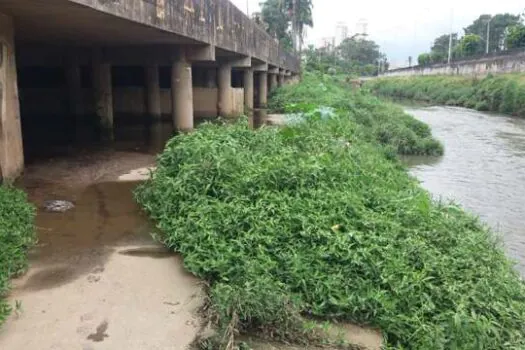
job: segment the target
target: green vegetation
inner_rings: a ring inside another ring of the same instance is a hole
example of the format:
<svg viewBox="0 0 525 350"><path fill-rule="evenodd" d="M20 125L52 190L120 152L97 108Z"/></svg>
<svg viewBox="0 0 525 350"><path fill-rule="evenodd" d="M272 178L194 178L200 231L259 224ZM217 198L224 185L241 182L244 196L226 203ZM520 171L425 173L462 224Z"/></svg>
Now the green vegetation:
<svg viewBox="0 0 525 350"><path fill-rule="evenodd" d="M251 331L296 343L310 340L305 320L340 320L379 327L383 332L388 349L520 349L525 347L525 287L487 228L452 203L434 203L428 194L398 161L394 153L440 153L442 148L430 136L429 127L363 91L352 92L344 83L332 77L305 74L304 82L279 89L273 97L272 108L298 114L304 119L281 127L263 127L255 131L250 129L246 120L226 125L203 124L192 133L178 135L169 141L152 178L137 190L136 198L158 225L161 232L157 238L169 248L182 253L186 268L209 283L210 305L220 330L218 337L224 349L232 344L234 333Z"/></svg>
<svg viewBox="0 0 525 350"><path fill-rule="evenodd" d="M343 40L338 46L329 45L319 48L315 48L312 44L304 51L304 58L306 65L306 70L328 73L333 72L343 74L363 76L368 76L377 75L378 70L384 71L388 69L389 65L386 55L380 52L380 48L374 41L365 39L363 37L355 36Z"/></svg>
<svg viewBox="0 0 525 350"><path fill-rule="evenodd" d="M452 42L449 33L441 35L435 39L429 53L422 53L419 57L423 59L418 62L419 65L424 65L446 63L448 60L449 44L451 44L451 59L462 59L485 54L487 47L487 34L490 34L488 49L488 53L495 53L515 48L525 47L525 29L522 16L508 13L493 15L485 14L481 15L468 26L464 30L464 35L460 38L457 32L452 34ZM487 30L490 25L490 30Z"/></svg>
<svg viewBox="0 0 525 350"><path fill-rule="evenodd" d="M9 290L9 283L10 279L24 272L27 266L26 254L28 249L35 241L33 222L34 218L34 208L27 201L24 192L8 187L0 186L0 325L4 322L11 310L11 306L6 303L5 298Z"/></svg>
<svg viewBox="0 0 525 350"><path fill-rule="evenodd" d="M366 86L379 95L399 99L408 99L432 103L467 107L483 111L491 111L521 116L525 116L525 76L516 74L490 76L483 78L477 78L461 76L434 76L400 77L383 78L367 82Z"/></svg>
<svg viewBox="0 0 525 350"><path fill-rule="evenodd" d="M260 3L261 8L261 12L257 12L253 13L253 18L259 25L263 26L268 33L273 37L279 40L282 45L287 48L297 50L301 52L306 31L306 27L313 27L313 18L312 11L313 5L312 0L265 0Z"/></svg>

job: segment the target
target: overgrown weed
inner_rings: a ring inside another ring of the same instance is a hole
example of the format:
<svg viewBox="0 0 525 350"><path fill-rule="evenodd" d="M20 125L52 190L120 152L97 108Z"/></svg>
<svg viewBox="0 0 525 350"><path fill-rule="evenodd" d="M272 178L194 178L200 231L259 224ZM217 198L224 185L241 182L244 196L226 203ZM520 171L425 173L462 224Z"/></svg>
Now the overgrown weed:
<svg viewBox="0 0 525 350"><path fill-rule="evenodd" d="M518 116L525 117L525 102L522 98L525 94L525 82L521 74L506 74L502 75L489 75L483 78L455 76L429 76L407 77L391 77L372 80L366 83L366 87L378 95L401 99L417 100L439 104L454 105L484 111L498 112Z"/></svg>
<svg viewBox="0 0 525 350"><path fill-rule="evenodd" d="M10 279L19 275L25 271L27 267L27 251L35 242L34 228L33 223L35 212L34 207L28 203L25 194L21 191L13 188L0 185L0 327L12 310L12 307L7 303L6 299L9 289ZM18 299L15 304L15 311L20 312L22 307Z"/></svg>
<svg viewBox="0 0 525 350"><path fill-rule="evenodd" d="M308 74L302 84L282 88L274 95L273 108L277 110L304 113L304 121L281 128L263 127L255 131L250 129L246 120L227 125L204 124L191 133L174 136L158 159L158 167L151 179L137 189L136 198L162 231L158 238L168 247L183 254L186 269L209 283L209 297L215 313L221 347L228 346L236 333L256 333L287 342L308 342L311 335L303 320L311 318L356 323L382 329L388 349L521 349L525 347L525 287L490 231L476 219L453 204L433 202L430 196L397 160L397 153L434 154L439 149L427 126L364 92L347 92L342 82ZM326 119L314 110L320 105L334 107L335 115Z"/></svg>

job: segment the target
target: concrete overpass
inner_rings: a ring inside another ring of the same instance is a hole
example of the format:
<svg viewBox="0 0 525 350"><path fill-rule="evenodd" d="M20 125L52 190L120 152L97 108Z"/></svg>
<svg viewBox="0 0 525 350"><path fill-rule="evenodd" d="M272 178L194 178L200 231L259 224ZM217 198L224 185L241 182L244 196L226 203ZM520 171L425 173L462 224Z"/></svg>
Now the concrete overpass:
<svg viewBox="0 0 525 350"><path fill-rule="evenodd" d="M153 118L170 117L178 130L192 130L195 115L201 113L228 116L244 112L249 115L254 108L266 108L268 90L293 79L300 71L300 60L287 52L263 30L227 0L0 0L0 180L15 178L24 168L23 138L25 119L30 120L32 112L51 115L67 113L74 119L92 118L106 134L111 135L114 125L114 115L120 113L146 114ZM45 117L39 118L40 131L45 133ZM232 88L232 78L237 86Z"/></svg>

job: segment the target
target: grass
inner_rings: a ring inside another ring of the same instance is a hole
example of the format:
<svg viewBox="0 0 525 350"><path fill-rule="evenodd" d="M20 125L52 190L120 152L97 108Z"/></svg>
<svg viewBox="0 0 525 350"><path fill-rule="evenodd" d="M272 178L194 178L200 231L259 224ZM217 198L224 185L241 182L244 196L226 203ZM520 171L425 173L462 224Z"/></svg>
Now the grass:
<svg viewBox="0 0 525 350"><path fill-rule="evenodd" d="M35 213L33 206L27 202L25 194L21 191L10 187L0 186L0 325L4 322L12 310L11 306L7 304L6 297L9 290L9 285L10 279L24 272L27 267L27 263L26 254L28 249L35 241L33 222Z"/></svg>
<svg viewBox="0 0 525 350"><path fill-rule="evenodd" d="M518 74L490 75L483 78L456 76L434 76L400 77L382 78L369 81L365 85L376 94L399 99L409 99L445 105L452 105L475 109L482 111L490 111L525 117L525 76Z"/></svg>
<svg viewBox="0 0 525 350"><path fill-rule="evenodd" d="M301 343L310 340L305 320L339 320L377 327L383 331L387 349L521 349L525 347L525 287L497 241L485 226L454 204L433 202L428 194L398 161L392 152L433 154L443 150L431 137L428 128L395 108L363 92L349 92L341 82L325 76L306 75L301 84L280 89L273 97L273 109L302 113L306 120L283 128L265 127L253 132L245 119L230 125L204 124L192 133L174 136L158 159L158 167L152 178L137 190L136 199L157 223L161 233L157 238L168 247L182 254L186 268L208 282L211 307L215 312L221 347L227 348L237 332L254 332L278 339ZM331 113L323 113L319 106L333 106ZM403 133L409 133L413 141L407 144Z"/></svg>

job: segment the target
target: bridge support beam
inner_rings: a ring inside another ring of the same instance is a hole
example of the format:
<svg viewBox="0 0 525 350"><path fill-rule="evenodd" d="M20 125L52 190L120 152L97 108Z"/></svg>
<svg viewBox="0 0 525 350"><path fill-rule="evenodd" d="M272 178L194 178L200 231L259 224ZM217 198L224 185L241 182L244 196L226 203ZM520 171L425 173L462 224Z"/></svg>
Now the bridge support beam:
<svg viewBox="0 0 525 350"><path fill-rule="evenodd" d="M172 64L171 90L172 112L172 118L175 129L179 131L189 131L193 129L194 125L193 95L192 76L192 69L191 64L187 59L183 52L178 59Z"/></svg>
<svg viewBox="0 0 525 350"><path fill-rule="evenodd" d="M254 99L254 72L252 68L245 68L243 77L244 95L244 112L246 116L253 117Z"/></svg>
<svg viewBox="0 0 525 350"><path fill-rule="evenodd" d="M111 64L102 61L100 52L95 52L93 56L92 69L93 90L95 105L95 113L98 118L100 127L104 137L111 139L113 138L113 94L112 87Z"/></svg>
<svg viewBox="0 0 525 350"><path fill-rule="evenodd" d="M279 73L277 80L277 83L278 87L282 87L284 84L285 77L285 73L283 69L281 69L280 68Z"/></svg>
<svg viewBox="0 0 525 350"><path fill-rule="evenodd" d="M232 68L231 64L226 63L219 66L218 75L218 114L222 117L227 117L231 116L233 108L232 103L232 89L231 82Z"/></svg>
<svg viewBox="0 0 525 350"><path fill-rule="evenodd" d="M257 107L260 109L266 109L267 107L268 82L268 73L266 72L260 72L259 75L259 80L258 99L258 103Z"/></svg>
<svg viewBox="0 0 525 350"><path fill-rule="evenodd" d="M269 89L270 92L277 88L278 83L277 80L277 76L279 75L271 73L273 74L270 74Z"/></svg>
<svg viewBox="0 0 525 350"><path fill-rule="evenodd" d="M155 119L160 119L161 115L161 102L160 91L159 72L159 68L157 64L148 65L145 69L146 93L147 95L146 99L147 111L148 115Z"/></svg>
<svg viewBox="0 0 525 350"><path fill-rule="evenodd" d="M10 182L16 178L22 172L24 165L24 161L22 137L18 93L17 76L15 55L14 28L12 19L6 15L0 13L0 181Z"/></svg>

